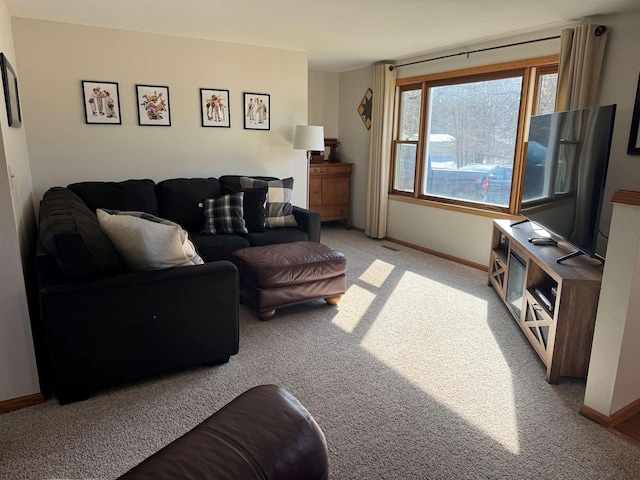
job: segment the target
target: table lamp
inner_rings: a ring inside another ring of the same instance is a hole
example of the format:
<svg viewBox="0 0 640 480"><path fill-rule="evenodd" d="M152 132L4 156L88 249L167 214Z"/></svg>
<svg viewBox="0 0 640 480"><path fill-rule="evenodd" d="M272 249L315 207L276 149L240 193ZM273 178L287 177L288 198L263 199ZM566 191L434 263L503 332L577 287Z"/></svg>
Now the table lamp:
<svg viewBox="0 0 640 480"><path fill-rule="evenodd" d="M309 163L311 159L311 151L324 151L325 146L324 143L324 128L321 126L315 126L297 125L295 131L294 144L293 149L307 150L307 162Z"/></svg>

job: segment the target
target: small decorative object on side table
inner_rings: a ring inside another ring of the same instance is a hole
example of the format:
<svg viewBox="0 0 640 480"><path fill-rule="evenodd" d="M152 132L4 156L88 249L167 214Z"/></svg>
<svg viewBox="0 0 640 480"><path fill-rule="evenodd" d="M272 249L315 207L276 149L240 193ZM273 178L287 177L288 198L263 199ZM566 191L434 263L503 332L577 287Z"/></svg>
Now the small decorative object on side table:
<svg viewBox="0 0 640 480"><path fill-rule="evenodd" d="M337 138L325 138L324 143L325 141L325 149L329 146L330 152L328 158L328 162L340 162L340 156L338 150L340 143Z"/></svg>

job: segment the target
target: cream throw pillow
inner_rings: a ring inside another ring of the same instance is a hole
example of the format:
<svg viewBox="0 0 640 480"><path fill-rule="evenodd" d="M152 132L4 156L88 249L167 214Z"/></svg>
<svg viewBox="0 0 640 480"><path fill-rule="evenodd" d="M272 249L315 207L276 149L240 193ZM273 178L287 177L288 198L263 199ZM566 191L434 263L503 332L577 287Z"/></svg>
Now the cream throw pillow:
<svg viewBox="0 0 640 480"><path fill-rule="evenodd" d="M176 223L141 212L126 212L101 209L97 209L97 216L102 229L113 244L127 266L132 270L154 270L182 266L198 265L204 263L202 259L198 254L186 231Z"/></svg>

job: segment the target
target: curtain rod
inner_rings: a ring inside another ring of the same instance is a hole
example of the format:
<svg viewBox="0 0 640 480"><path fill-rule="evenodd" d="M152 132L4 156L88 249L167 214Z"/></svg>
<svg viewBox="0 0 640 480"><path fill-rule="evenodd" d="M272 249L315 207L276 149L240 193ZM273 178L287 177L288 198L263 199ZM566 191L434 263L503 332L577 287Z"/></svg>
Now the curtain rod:
<svg viewBox="0 0 640 480"><path fill-rule="evenodd" d="M433 58L397 65L389 67L390 72L397 68L408 66L416 64L422 63L458 56L465 55L469 56L471 54L509 47L545 41L560 38L560 35L542 38L504 45L486 48L463 52L456 53ZM596 35L600 34L603 32L598 33L597 31Z"/></svg>

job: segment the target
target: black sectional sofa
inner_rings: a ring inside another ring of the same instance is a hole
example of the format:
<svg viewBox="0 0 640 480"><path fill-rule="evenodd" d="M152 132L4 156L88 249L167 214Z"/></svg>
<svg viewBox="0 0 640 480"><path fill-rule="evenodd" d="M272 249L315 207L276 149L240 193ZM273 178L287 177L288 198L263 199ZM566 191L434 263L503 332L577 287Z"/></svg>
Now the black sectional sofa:
<svg viewBox="0 0 640 480"><path fill-rule="evenodd" d="M293 206L297 227L272 228L243 235L221 234L212 235L202 234L203 216L201 201L240 190L239 176L225 176L218 178L170 179L156 183L151 180L130 180L122 182L85 182L49 189L42 198L39 213L39 245L36 263L39 285L40 312L47 362L46 369L56 397L62 404L86 398L92 392L119 384L199 364L212 365L227 362L238 350L238 271L228 259L233 251L245 247L307 240L320 241L320 218L317 213ZM128 271L115 249L100 227L96 214L96 208L124 211L141 211L176 222L186 230L205 264L148 271ZM272 181L274 177L254 177Z"/></svg>

